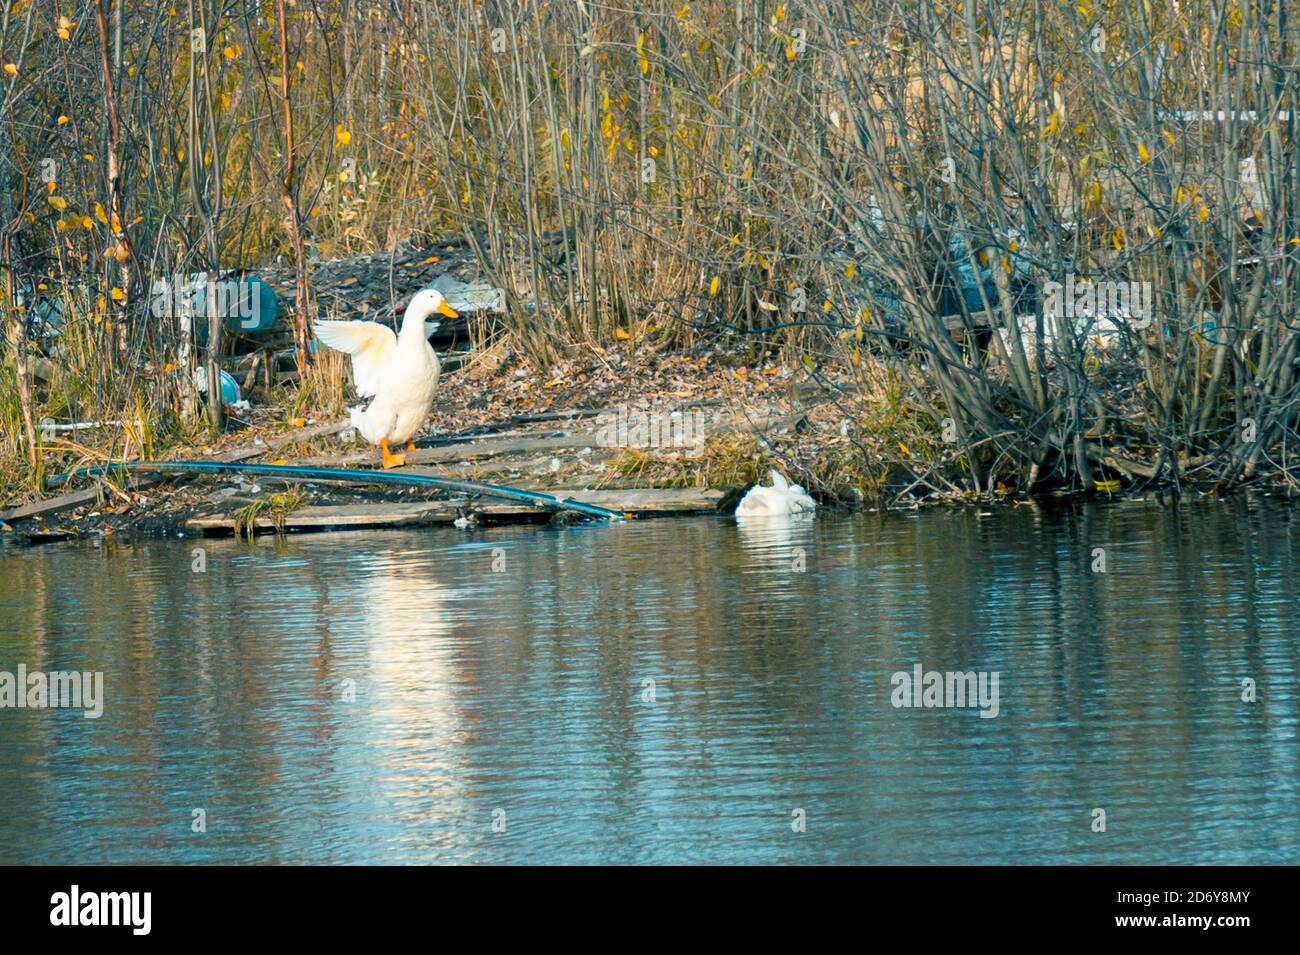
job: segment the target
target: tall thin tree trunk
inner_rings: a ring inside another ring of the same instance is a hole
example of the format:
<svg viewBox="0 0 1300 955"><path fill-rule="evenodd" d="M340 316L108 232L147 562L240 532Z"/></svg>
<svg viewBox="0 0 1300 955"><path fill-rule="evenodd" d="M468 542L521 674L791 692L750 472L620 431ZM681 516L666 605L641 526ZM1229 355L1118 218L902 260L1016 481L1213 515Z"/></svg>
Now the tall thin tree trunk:
<svg viewBox="0 0 1300 955"><path fill-rule="evenodd" d="M280 72L280 92L284 145L284 162L281 190L295 263L295 314L294 321L295 359L300 376L309 365L307 324L310 313L307 267L300 212L295 182L294 130L293 113L289 90L290 64L289 59L285 0L275 0L279 34Z"/></svg>
<svg viewBox="0 0 1300 955"><path fill-rule="evenodd" d="M34 470L38 464L38 458L26 353L26 330L23 314L17 310L15 302L15 289L11 250L11 236L6 233L3 238L2 254L5 277L6 313L12 323L9 338L14 349L16 378L29 462Z"/></svg>

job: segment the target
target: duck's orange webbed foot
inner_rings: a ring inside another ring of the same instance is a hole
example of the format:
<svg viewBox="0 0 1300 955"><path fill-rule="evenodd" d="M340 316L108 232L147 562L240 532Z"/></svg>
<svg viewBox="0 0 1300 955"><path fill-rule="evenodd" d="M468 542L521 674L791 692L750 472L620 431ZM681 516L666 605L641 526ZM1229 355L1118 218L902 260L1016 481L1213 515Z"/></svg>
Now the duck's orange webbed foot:
<svg viewBox="0 0 1300 955"><path fill-rule="evenodd" d="M381 439L380 446L382 454L383 468L389 469L405 465L405 454L395 454L390 451L387 439Z"/></svg>
<svg viewBox="0 0 1300 955"><path fill-rule="evenodd" d="M408 439L406 443L406 450L412 452L417 450L415 443L412 439Z"/></svg>

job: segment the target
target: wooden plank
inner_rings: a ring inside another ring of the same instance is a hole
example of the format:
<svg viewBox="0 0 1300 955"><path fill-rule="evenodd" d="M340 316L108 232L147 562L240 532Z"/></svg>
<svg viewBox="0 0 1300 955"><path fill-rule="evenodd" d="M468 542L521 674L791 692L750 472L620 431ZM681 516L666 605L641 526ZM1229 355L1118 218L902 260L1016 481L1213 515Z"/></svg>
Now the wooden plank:
<svg viewBox="0 0 1300 955"><path fill-rule="evenodd" d="M451 523L458 516L455 507L444 501L418 501L420 502L366 503L330 506L310 506L297 509L283 516L281 523L286 530L316 530L332 528L349 529L442 523ZM186 521L186 528L199 531L220 530L233 530L235 521L233 515L211 514L195 516ZM255 525L258 529L274 529L277 525L276 518L263 515L256 518Z"/></svg>
<svg viewBox="0 0 1300 955"><path fill-rule="evenodd" d="M278 525L287 532L300 532L452 524L461 513L471 511L495 522L536 520L547 511L526 504L509 502L485 504L457 501L386 502L302 507L283 516ZM543 493L593 504L637 516L660 516L670 514L714 513L727 493L721 490L692 488L655 488L651 489L548 489ZM234 531L234 516L227 514L206 514L190 518L185 525L188 530L204 533ZM254 521L256 530L269 531L277 528L277 518L263 514Z"/></svg>
<svg viewBox="0 0 1300 955"><path fill-rule="evenodd" d="M311 426L262 444L247 445L212 456L196 460L233 463L249 459L296 442L339 432L351 426L349 421L341 421ZM95 486L18 506L0 516L0 520L9 522L57 513L84 505L98 502L101 497L102 489L98 481ZM161 483L164 475L133 477L124 484L127 489L138 489Z"/></svg>
<svg viewBox="0 0 1300 955"><path fill-rule="evenodd" d="M536 438L492 438L431 448L418 448L412 452L406 452L406 464L416 465L463 461L471 461L511 454L571 448L595 447L597 443L595 432L572 435L565 435ZM338 456L318 456L292 461L294 465L315 466L343 466L353 464L377 464L378 452L372 448L364 451Z"/></svg>
<svg viewBox="0 0 1300 955"><path fill-rule="evenodd" d="M418 474L434 477L505 483L515 486L512 481L494 478L493 475L535 475L524 479L530 483L536 482L541 472L550 472L550 456L534 456L481 461L455 462L434 466L408 465L401 470L407 473ZM594 449L591 455L578 459L587 464L593 464L613 458L616 450ZM570 475L566 480L577 480L582 478Z"/></svg>
<svg viewBox="0 0 1300 955"><path fill-rule="evenodd" d="M558 498L569 498L622 512L636 515L706 513L715 512L728 492L713 488L559 489L551 488L544 491Z"/></svg>

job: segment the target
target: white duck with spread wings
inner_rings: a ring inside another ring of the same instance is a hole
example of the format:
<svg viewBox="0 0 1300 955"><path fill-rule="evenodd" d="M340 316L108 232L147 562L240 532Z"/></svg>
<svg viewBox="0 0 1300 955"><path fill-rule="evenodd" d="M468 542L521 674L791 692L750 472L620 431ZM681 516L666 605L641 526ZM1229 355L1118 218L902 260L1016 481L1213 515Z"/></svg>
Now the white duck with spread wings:
<svg viewBox="0 0 1300 955"><path fill-rule="evenodd" d="M354 383L362 402L350 410L353 427L368 441L381 449L384 469L404 465L406 454L391 452L390 445L405 444L407 450L415 450L412 439L423 424L431 406L440 371L438 356L429 344L426 321L431 315L457 316L438 290L426 288L415 295L406 309L399 334L378 322L322 321L312 325L317 339L329 348L351 355Z"/></svg>

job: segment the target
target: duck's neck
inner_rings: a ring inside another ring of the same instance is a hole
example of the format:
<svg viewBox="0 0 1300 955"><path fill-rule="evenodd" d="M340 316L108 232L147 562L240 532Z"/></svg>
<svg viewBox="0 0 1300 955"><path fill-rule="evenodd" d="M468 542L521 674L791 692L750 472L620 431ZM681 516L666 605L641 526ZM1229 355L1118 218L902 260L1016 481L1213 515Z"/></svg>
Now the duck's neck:
<svg viewBox="0 0 1300 955"><path fill-rule="evenodd" d="M404 315L399 335L400 339L425 339L425 315L419 311L408 308Z"/></svg>

